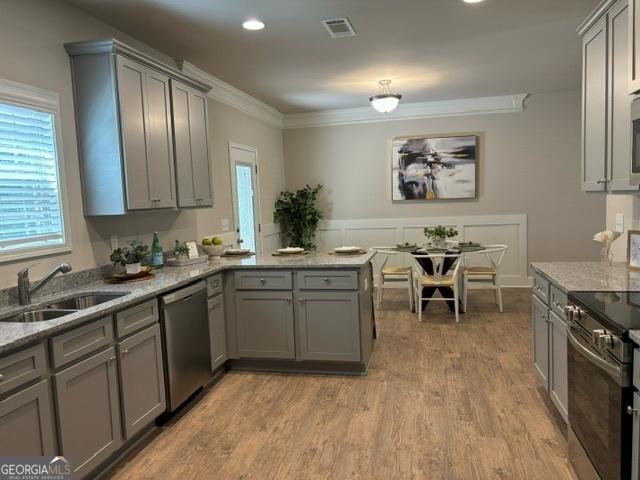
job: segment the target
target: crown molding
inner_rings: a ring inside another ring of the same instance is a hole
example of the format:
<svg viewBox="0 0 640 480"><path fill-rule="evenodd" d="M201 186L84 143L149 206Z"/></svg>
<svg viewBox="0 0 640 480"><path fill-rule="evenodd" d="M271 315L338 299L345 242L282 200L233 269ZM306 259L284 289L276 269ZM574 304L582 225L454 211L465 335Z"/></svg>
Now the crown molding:
<svg viewBox="0 0 640 480"><path fill-rule="evenodd" d="M363 107L322 111L315 112L284 115L283 129L289 129L304 128L351 124L381 122L438 117L485 114L522 112L525 108L525 101L529 94L511 95L416 103L410 103L400 104L396 110L387 114L380 114L370 107Z"/></svg>
<svg viewBox="0 0 640 480"><path fill-rule="evenodd" d="M283 116L278 110L219 79L211 75L188 62L183 60L178 60L177 63L180 69L184 74L194 78L213 87L208 93L209 97L235 108L255 118L279 128L283 127Z"/></svg>
<svg viewBox="0 0 640 480"><path fill-rule="evenodd" d="M602 0L600 3L584 21L579 25L577 29L577 33L581 36L585 34L587 30L605 14L608 10L617 0Z"/></svg>

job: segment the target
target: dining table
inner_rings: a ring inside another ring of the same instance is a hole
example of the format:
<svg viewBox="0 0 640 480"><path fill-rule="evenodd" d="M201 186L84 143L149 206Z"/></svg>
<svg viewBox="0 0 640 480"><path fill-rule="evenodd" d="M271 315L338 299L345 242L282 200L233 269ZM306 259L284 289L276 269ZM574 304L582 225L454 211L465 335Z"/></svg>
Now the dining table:
<svg viewBox="0 0 640 480"><path fill-rule="evenodd" d="M450 243L447 248L435 247L428 245L419 246L417 245L398 245L391 250L410 255L460 255L457 257L444 257L441 274L445 275L454 266L456 261L463 262L461 266L463 268L465 255L471 253L488 253L492 251L492 247L478 244L463 245ZM438 291L445 298L453 298L454 294L452 288L448 286L423 286L422 305L423 312L433 295ZM415 259L421 266L428 275L434 275L434 266L432 260L427 257L423 257ZM459 277L459 292L460 312L465 313L462 306L464 283ZM455 309L454 299L445 301L450 310L454 313ZM415 304L412 311L415 314Z"/></svg>

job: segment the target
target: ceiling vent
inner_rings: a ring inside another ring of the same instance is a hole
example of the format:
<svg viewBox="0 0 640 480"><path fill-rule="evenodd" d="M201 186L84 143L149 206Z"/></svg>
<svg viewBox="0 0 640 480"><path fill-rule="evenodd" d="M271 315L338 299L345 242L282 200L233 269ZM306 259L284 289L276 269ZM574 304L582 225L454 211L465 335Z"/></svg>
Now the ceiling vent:
<svg viewBox="0 0 640 480"><path fill-rule="evenodd" d="M333 38L337 38L357 36L353 27L348 18L338 18L336 19L321 20L323 24L331 36Z"/></svg>

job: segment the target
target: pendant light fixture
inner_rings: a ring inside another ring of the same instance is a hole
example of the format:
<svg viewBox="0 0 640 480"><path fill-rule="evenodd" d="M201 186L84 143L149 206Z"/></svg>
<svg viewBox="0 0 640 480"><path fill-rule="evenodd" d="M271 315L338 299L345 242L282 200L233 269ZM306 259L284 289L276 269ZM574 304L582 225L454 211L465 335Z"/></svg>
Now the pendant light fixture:
<svg viewBox="0 0 640 480"><path fill-rule="evenodd" d="M402 95L391 92L390 86L391 80L382 80L377 83L381 89L381 93L368 97L374 109L381 113L389 113L396 109L402 96Z"/></svg>

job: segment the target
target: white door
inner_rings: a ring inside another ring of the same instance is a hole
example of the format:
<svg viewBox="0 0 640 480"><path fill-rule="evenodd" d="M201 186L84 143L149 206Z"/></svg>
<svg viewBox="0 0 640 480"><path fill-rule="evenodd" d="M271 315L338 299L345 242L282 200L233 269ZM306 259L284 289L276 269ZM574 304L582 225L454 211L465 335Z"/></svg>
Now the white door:
<svg viewBox="0 0 640 480"><path fill-rule="evenodd" d="M255 252L260 251L259 198L257 184L257 150L251 147L234 144L229 144L230 167L232 186L232 197L234 216L234 224L236 232L238 247L248 248Z"/></svg>

